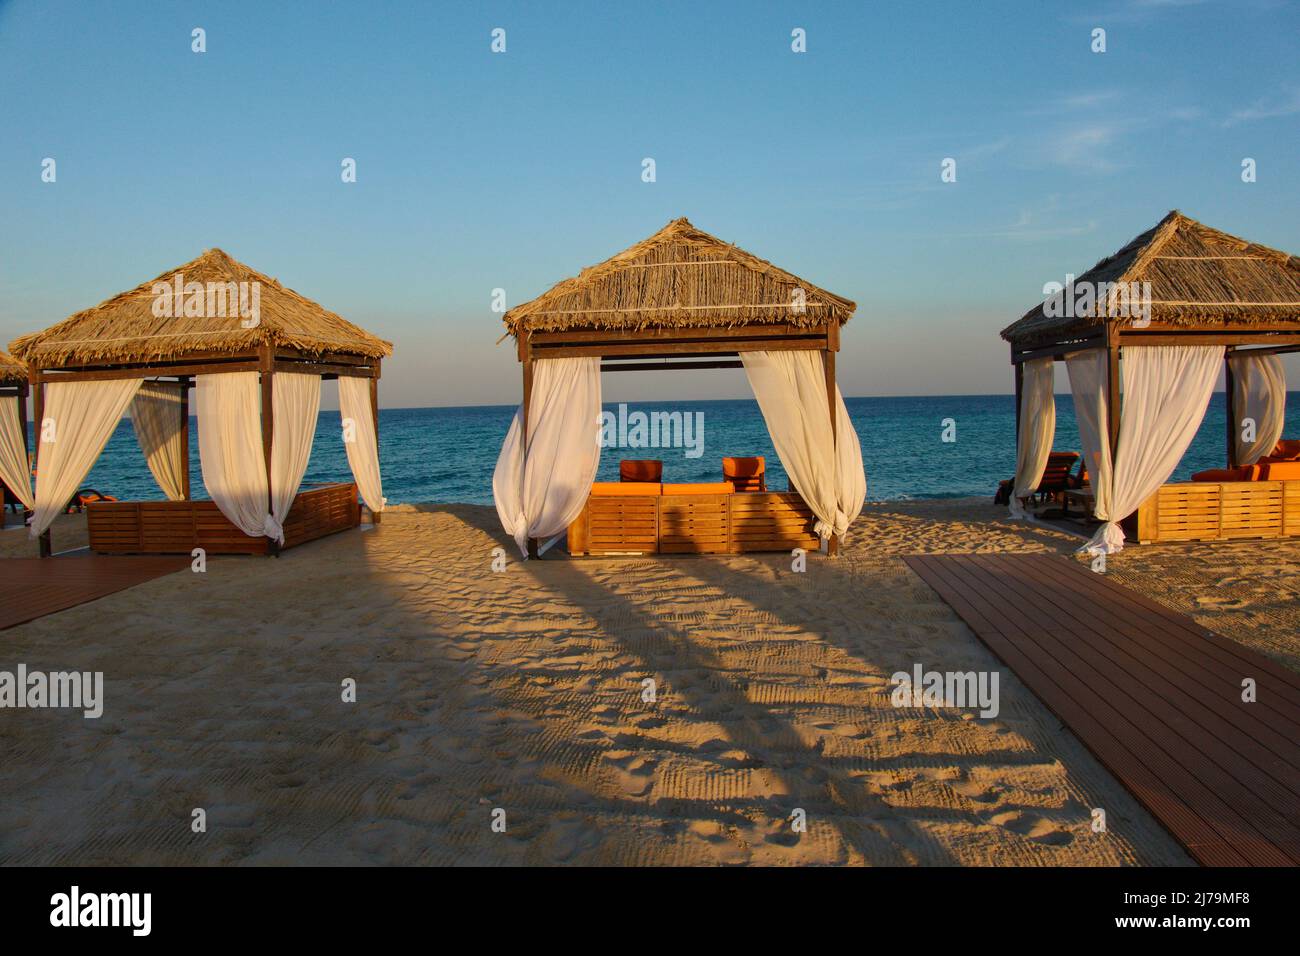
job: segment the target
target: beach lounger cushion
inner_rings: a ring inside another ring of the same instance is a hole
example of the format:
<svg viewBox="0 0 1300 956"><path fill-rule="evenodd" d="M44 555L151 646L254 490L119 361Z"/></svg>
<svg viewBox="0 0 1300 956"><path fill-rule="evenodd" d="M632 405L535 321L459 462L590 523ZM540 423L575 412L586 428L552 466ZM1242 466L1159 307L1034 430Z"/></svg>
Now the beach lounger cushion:
<svg viewBox="0 0 1300 956"><path fill-rule="evenodd" d="M1195 473L1191 477L1192 482L1225 482L1248 481L1256 480L1260 468L1255 465L1236 468L1211 469Z"/></svg>
<svg viewBox="0 0 1300 956"><path fill-rule="evenodd" d="M727 494L732 493L733 489L732 485L726 481L716 483L666 483L662 485L663 495Z"/></svg>
<svg viewBox="0 0 1300 956"><path fill-rule="evenodd" d="M660 496L662 487L659 483L647 482L597 482L593 484L591 494L598 497L625 496Z"/></svg>
<svg viewBox="0 0 1300 956"><path fill-rule="evenodd" d="M657 483L662 480L663 464L661 460L621 460L620 465L620 480L624 482L646 482Z"/></svg>
<svg viewBox="0 0 1300 956"><path fill-rule="evenodd" d="M1300 461L1275 461L1258 466L1258 480L1271 481L1283 481L1300 480Z"/></svg>

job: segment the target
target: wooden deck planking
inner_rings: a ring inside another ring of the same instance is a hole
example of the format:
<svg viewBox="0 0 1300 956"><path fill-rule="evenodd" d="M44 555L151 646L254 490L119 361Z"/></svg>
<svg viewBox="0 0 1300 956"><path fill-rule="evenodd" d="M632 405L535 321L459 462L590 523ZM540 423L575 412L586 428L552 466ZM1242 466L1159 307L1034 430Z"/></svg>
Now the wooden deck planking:
<svg viewBox="0 0 1300 956"><path fill-rule="evenodd" d="M908 563L1200 862L1213 865L1297 865L1300 860L1300 747L1294 742L1300 722L1300 676L1075 562L1048 555L946 555L906 557ZM1240 680L1247 675L1257 680L1258 703L1242 703Z"/></svg>
<svg viewBox="0 0 1300 956"><path fill-rule="evenodd" d="M190 557L76 555L50 558L0 558L0 629L10 628L108 595L190 566Z"/></svg>

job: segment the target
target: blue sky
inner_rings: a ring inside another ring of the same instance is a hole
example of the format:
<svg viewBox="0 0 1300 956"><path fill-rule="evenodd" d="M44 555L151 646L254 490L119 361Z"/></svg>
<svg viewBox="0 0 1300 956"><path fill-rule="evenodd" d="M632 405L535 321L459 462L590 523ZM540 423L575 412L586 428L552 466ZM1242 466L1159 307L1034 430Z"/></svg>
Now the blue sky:
<svg viewBox="0 0 1300 956"><path fill-rule="evenodd" d="M1043 283L1083 270L1177 208L1218 228L1300 254L1300 9L1273 0L1107 0L1091 3L439 3L0 3L0 342L45 326L217 246L397 344L380 392L389 407L517 402L520 374L489 298L501 286L514 305L685 215L698 226L858 302L837 367L846 395L1009 392L1012 378L998 331L1041 298ZM605 376L607 399L747 396L740 373ZM957 183L939 182L944 157L957 159ZM357 183L341 182L342 158L357 159ZM1257 160L1258 182L1241 182L1242 158ZM43 158L57 159L57 183L41 182ZM489 50L494 27L506 29L506 54ZM793 28L807 30L807 53L791 52ZM657 182L641 182L642 158L656 159ZM1093 28L1106 29L1106 53L1090 52ZM193 28L206 29L207 53L191 52Z"/></svg>

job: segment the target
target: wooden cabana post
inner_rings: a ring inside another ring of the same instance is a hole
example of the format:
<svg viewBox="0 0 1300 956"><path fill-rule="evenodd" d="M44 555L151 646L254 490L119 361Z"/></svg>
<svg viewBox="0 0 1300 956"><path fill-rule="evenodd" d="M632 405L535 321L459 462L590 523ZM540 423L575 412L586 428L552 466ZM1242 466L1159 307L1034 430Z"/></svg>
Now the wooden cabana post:
<svg viewBox="0 0 1300 956"><path fill-rule="evenodd" d="M525 460L527 454L533 379L533 361L530 344L530 334L525 330L519 337L518 348L522 369L521 446L524 450ZM530 536L527 540L527 554L530 559L538 558L538 541Z"/></svg>
<svg viewBox="0 0 1300 956"><path fill-rule="evenodd" d="M196 259L42 331L16 339L10 348L27 363L38 429L44 416L44 386L51 383L144 379L172 380L179 388L183 461L183 502L108 502L89 505L87 512L92 549L119 553L178 552L201 546L214 553L277 553L277 542L248 536L220 515L212 502L193 502L189 460L189 390L199 375L257 371L260 385L262 441L268 485L267 510L271 511L270 479L274 432L274 384L276 372L313 374L325 381L345 377L368 378L378 441L377 383L382 358L392 353L392 345L214 248ZM300 491L284 520L286 547L360 522L355 482ZM185 302L159 316L160 290L184 289ZM260 315L244 314L247 302L261 301ZM41 555L51 553L48 529L41 537ZM204 304L196 316L187 307L197 302ZM191 541L176 529L192 528ZM221 307L212 308L219 292Z"/></svg>
<svg viewBox="0 0 1300 956"><path fill-rule="evenodd" d="M823 354L824 369L834 460L838 467L837 396L835 354L838 347L839 325L830 322L827 326L827 342ZM838 554L839 544L838 535L832 533L827 540L827 555L834 556Z"/></svg>
<svg viewBox="0 0 1300 956"><path fill-rule="evenodd" d="M1235 346L1230 346L1225 349L1224 365L1225 387L1225 416L1226 460L1229 468L1235 468L1238 463L1238 459L1236 447L1236 435L1239 424L1236 420L1235 399L1234 393L1235 385L1235 380L1231 362L1235 350Z"/></svg>
<svg viewBox="0 0 1300 956"><path fill-rule="evenodd" d="M1121 364L1124 348L1156 346L1222 346L1225 350L1226 459L1229 467L1237 466L1236 439L1240 424L1234 395L1235 377L1229 362L1234 355L1300 352L1300 259L1216 230L1173 210L1159 223L1073 281L1076 288L1088 284L1149 291L1149 313L1141 323L1130 314L1110 314L1096 289L1097 311L1091 315L1048 314L1045 301L1001 332L1010 347L1019 407L1024 362L1049 356L1061 362L1071 353L1098 348L1106 350L1107 441L1116 462L1122 416ZM1263 537L1300 534L1300 482L1262 480L1166 485L1137 511L1138 540L1199 540L1218 537ZM1217 515L1218 530L1199 527L1174 528L1180 514ZM1160 501L1167 498L1167 520L1157 529Z"/></svg>
<svg viewBox="0 0 1300 956"><path fill-rule="evenodd" d="M522 370L521 443L526 455L536 361L550 358L599 357L601 371L742 369L741 353L792 350L821 352L834 454L838 442L836 364L841 325L852 316L856 305L693 227L686 219L677 219L650 238L556 286L542 296L509 310L504 317L508 334L514 334ZM708 516L683 511L670 522L663 521L659 503L649 503L634 523L651 524L655 536L674 523L732 527L726 504L711 503ZM740 494L735 525L763 529L795 520L748 512L759 505L761 496ZM750 540L787 541L778 532L751 531ZM644 553L644 541L634 547L582 553ZM838 553L838 535L825 542L829 555ZM527 552L535 557L538 542L529 540ZM782 500L783 516L796 513ZM798 496L789 491L801 509L810 514ZM807 545L807 536L798 538L800 548ZM747 549L733 540L732 548Z"/></svg>
<svg viewBox="0 0 1300 956"><path fill-rule="evenodd" d="M369 381L369 390L372 409L376 453L378 457L379 451L379 415L378 384L381 373L381 359L375 358L373 365L373 373ZM371 513L371 525L378 525L382 518L382 511Z"/></svg>
<svg viewBox="0 0 1300 956"><path fill-rule="evenodd" d="M192 376L179 376L178 381L180 386L181 424L182 445L184 449L182 479L182 490L184 500L189 501L191 497L190 440L190 412L189 391L194 383Z"/></svg>

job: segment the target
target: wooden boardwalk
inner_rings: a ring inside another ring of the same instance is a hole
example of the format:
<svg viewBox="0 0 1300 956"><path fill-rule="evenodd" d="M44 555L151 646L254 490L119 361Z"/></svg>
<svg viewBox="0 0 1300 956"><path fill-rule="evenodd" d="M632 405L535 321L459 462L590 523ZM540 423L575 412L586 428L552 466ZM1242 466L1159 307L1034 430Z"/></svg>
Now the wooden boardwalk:
<svg viewBox="0 0 1300 956"><path fill-rule="evenodd" d="M1298 865L1300 859L1300 675L1069 559L1043 554L906 556L905 560L1202 865ZM1244 678L1256 681L1256 703L1242 702Z"/></svg>
<svg viewBox="0 0 1300 956"><path fill-rule="evenodd" d="M88 555L45 558L0 558L0 630L8 628L97 599L146 581L189 567L191 558L149 556L133 557Z"/></svg>

